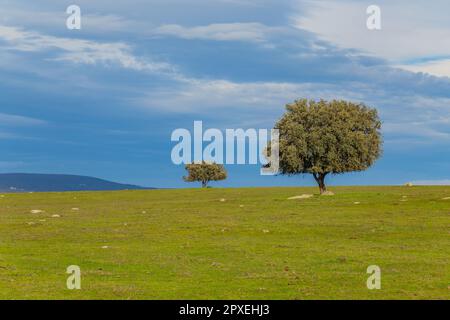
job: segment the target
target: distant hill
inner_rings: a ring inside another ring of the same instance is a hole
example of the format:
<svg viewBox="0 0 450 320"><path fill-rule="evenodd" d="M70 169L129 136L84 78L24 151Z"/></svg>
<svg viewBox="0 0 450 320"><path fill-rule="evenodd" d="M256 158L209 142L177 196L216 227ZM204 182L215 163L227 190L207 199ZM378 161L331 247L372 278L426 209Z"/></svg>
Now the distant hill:
<svg viewBox="0 0 450 320"><path fill-rule="evenodd" d="M50 192L73 191L98 191L127 190L154 189L152 188L146 188L134 185L116 183L92 177L72 175L52 174L35 174L12 173L8 174L0 174L0 192Z"/></svg>

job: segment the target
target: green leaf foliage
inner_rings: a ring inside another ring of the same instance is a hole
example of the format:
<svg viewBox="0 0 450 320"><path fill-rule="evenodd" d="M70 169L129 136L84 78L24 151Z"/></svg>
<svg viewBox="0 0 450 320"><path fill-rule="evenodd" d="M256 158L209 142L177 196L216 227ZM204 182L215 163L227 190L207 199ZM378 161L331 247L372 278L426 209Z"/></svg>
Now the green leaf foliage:
<svg viewBox="0 0 450 320"><path fill-rule="evenodd" d="M188 164L185 168L188 172L188 176L183 177L184 181L189 182L202 182L202 187L206 187L210 181L216 181L223 180L227 178L227 173L223 165L218 164L214 163L208 163L204 162L197 164Z"/></svg>
<svg viewBox="0 0 450 320"><path fill-rule="evenodd" d="M302 99L287 105L285 115L275 124L275 129L279 129L280 135L279 149L280 153L280 170L282 174L290 175L307 173L324 176L329 173L336 174L355 171L361 171L367 169L380 157L382 150L381 122L376 109L370 108L364 105L340 100L326 101L322 100L318 101Z"/></svg>

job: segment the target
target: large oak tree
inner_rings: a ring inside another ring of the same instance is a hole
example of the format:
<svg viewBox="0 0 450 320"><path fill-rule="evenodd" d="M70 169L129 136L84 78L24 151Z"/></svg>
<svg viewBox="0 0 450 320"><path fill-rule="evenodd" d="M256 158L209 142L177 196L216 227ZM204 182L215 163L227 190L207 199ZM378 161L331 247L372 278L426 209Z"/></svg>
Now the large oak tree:
<svg viewBox="0 0 450 320"><path fill-rule="evenodd" d="M285 175L306 174L312 174L319 186L321 195L326 191L325 178L328 174L340 174L348 172L365 170L371 166L380 156L382 152L381 122L376 109L370 108L364 105L340 100L326 101L322 100L318 101L302 99L286 106L287 111L281 119L276 123L275 128L279 130L280 138L279 144L280 162L280 173Z"/></svg>

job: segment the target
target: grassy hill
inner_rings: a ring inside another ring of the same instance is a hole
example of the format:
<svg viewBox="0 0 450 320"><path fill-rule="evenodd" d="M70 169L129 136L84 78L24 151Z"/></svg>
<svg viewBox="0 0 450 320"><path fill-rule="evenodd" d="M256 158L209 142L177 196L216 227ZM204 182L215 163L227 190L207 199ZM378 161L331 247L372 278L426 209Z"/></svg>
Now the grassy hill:
<svg viewBox="0 0 450 320"><path fill-rule="evenodd" d="M450 187L340 187L332 189L337 195L298 200L286 200L292 196L316 192L316 188L282 188L167 190L23 194L7 194L0 197L0 299L50 298L67 299L109 298L116 299L361 299L448 299L450 291L450 200L442 199L450 196ZM71 291L66 288L66 268L70 265L80 265L82 273L82 289ZM382 290L368 290L366 269L369 265L379 265L382 271Z"/></svg>

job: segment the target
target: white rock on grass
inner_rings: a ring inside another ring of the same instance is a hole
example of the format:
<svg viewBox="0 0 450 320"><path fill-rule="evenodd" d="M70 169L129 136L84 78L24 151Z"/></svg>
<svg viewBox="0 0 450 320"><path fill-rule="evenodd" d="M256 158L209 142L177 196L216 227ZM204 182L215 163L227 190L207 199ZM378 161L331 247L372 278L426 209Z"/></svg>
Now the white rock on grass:
<svg viewBox="0 0 450 320"><path fill-rule="evenodd" d="M227 200L223 198L222 199L221 197L220 202L225 202Z"/></svg>
<svg viewBox="0 0 450 320"><path fill-rule="evenodd" d="M331 191L326 191L320 195L324 196L334 196L335 194Z"/></svg>
<svg viewBox="0 0 450 320"><path fill-rule="evenodd" d="M108 249L110 247L108 246L103 246L100 248L104 249Z"/></svg>
<svg viewBox="0 0 450 320"><path fill-rule="evenodd" d="M361 203L359 202L354 202L355 205L359 205Z"/></svg>
<svg viewBox="0 0 450 320"><path fill-rule="evenodd" d="M311 198L314 196L311 194L301 194L303 195L295 196L288 198L288 200L306 199Z"/></svg>
<svg viewBox="0 0 450 320"><path fill-rule="evenodd" d="M57 214L54 214L50 217L57 218L61 217L61 216Z"/></svg>
<svg viewBox="0 0 450 320"><path fill-rule="evenodd" d="M450 200L450 197L444 197L446 198L442 198L442 200Z"/></svg>
<svg viewBox="0 0 450 320"><path fill-rule="evenodd" d="M33 214L43 213L45 211L41 210L31 210L30 212Z"/></svg>
<svg viewBox="0 0 450 320"><path fill-rule="evenodd" d="M70 210L75 211L79 211L79 208L73 208Z"/></svg>

